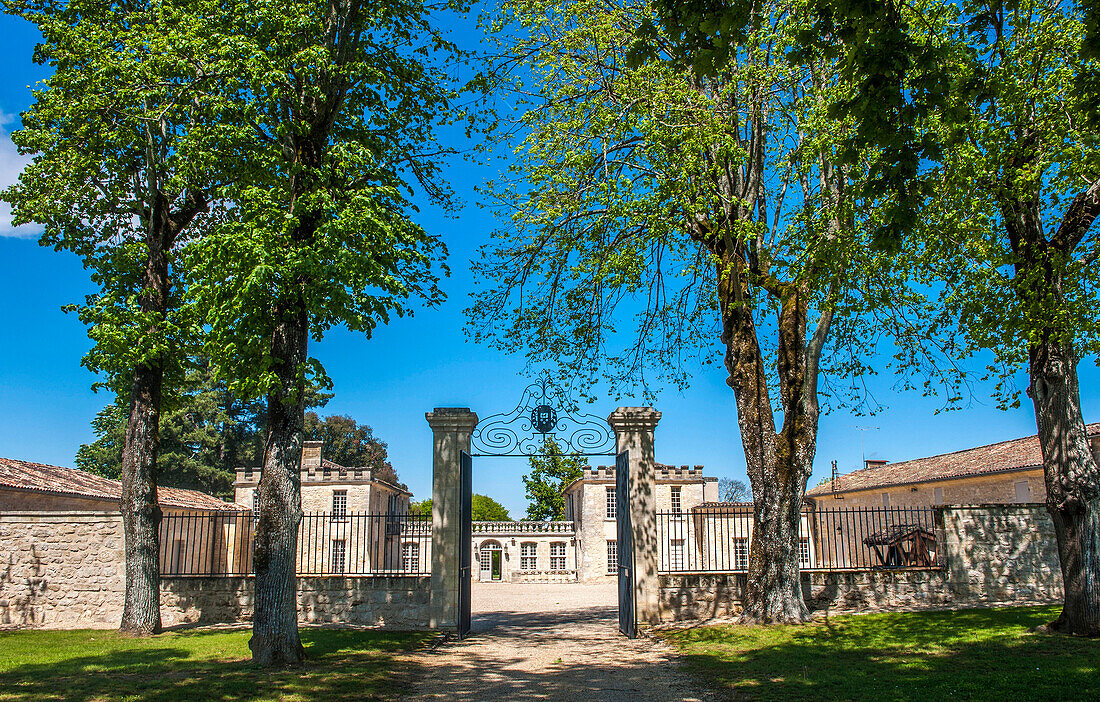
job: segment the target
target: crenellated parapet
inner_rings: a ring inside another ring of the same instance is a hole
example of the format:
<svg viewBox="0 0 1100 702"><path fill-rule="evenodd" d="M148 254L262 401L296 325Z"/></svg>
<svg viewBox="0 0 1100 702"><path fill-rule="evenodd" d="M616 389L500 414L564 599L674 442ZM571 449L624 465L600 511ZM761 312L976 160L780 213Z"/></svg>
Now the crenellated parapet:
<svg viewBox="0 0 1100 702"><path fill-rule="evenodd" d="M373 480L372 472L369 467L346 467L324 461L319 464L303 464L300 469L300 478L302 485L344 484L353 483L366 483ZM235 486L248 486L258 484L261 473L261 467L244 466L236 468Z"/></svg>
<svg viewBox="0 0 1100 702"><path fill-rule="evenodd" d="M658 464L656 468L656 479L661 480L688 479L703 479L704 465L687 465L677 466ZM615 466L598 466L588 468L581 479L600 480L613 480L615 476Z"/></svg>

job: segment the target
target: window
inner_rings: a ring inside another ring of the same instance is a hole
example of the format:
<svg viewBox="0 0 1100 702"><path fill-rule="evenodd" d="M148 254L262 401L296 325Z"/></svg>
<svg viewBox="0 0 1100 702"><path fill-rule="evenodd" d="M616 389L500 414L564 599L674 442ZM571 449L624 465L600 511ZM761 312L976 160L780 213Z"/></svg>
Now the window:
<svg viewBox="0 0 1100 702"><path fill-rule="evenodd" d="M332 515L334 520L341 520L346 518L347 514L347 490L338 490L333 492Z"/></svg>
<svg viewBox="0 0 1100 702"><path fill-rule="evenodd" d="M671 511L674 513L681 513L681 486L671 486Z"/></svg>
<svg viewBox="0 0 1100 702"><path fill-rule="evenodd" d="M618 562L617 541L607 541L607 574L617 574L618 570Z"/></svg>
<svg viewBox="0 0 1100 702"><path fill-rule="evenodd" d="M1031 502L1031 494L1028 480L1016 482L1014 486L1015 488L1015 497L1017 503L1027 503Z"/></svg>
<svg viewBox="0 0 1100 702"><path fill-rule="evenodd" d="M673 571L682 571L684 568L684 539L672 539L670 543L670 569Z"/></svg>
<svg viewBox="0 0 1100 702"><path fill-rule="evenodd" d="M253 517L258 518L260 511L260 507L258 495L258 490L254 490L252 493L252 511Z"/></svg>
<svg viewBox="0 0 1100 702"><path fill-rule="evenodd" d="M402 545L402 572L419 572L419 544L415 542L407 542Z"/></svg>
<svg viewBox="0 0 1100 702"><path fill-rule="evenodd" d="M799 568L811 568L810 549L809 537L801 537L799 541Z"/></svg>
<svg viewBox="0 0 1100 702"><path fill-rule="evenodd" d="M489 546L483 546L479 551L479 558L480 570L487 573L491 570L491 554Z"/></svg>
<svg viewBox="0 0 1100 702"><path fill-rule="evenodd" d="M616 487L606 487L606 519L615 519L617 514L616 503Z"/></svg>
<svg viewBox="0 0 1100 702"><path fill-rule="evenodd" d="M944 505L944 500L943 487L934 487L933 492L933 505Z"/></svg>
<svg viewBox="0 0 1100 702"><path fill-rule="evenodd" d="M336 573L345 573L346 540L332 540L331 563L331 572Z"/></svg>
<svg viewBox="0 0 1100 702"><path fill-rule="evenodd" d="M883 507L888 508L890 507L890 497L889 493L882 493L882 497Z"/></svg>
<svg viewBox="0 0 1100 702"><path fill-rule="evenodd" d="M733 570L743 571L747 571L748 567L749 549L749 538L738 537L733 539L732 547L733 565Z"/></svg>
<svg viewBox="0 0 1100 702"><path fill-rule="evenodd" d="M566 544L563 542L552 542L550 545L550 570L563 571L566 569L566 561L565 550Z"/></svg>
<svg viewBox="0 0 1100 702"><path fill-rule="evenodd" d="M537 545L531 542L521 543L520 570L527 571L533 571L537 569L537 557L536 553Z"/></svg>

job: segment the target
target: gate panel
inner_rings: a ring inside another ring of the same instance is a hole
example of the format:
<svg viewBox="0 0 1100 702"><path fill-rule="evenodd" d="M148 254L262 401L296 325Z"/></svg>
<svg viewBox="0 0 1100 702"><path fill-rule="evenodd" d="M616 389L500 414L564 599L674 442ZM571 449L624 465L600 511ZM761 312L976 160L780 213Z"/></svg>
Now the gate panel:
<svg viewBox="0 0 1100 702"><path fill-rule="evenodd" d="M471 623L472 537L472 457L464 450L460 455L460 469L459 480L460 484L459 517L460 521L459 536L459 603L457 627L457 637L462 640L469 632Z"/></svg>
<svg viewBox="0 0 1100 702"><path fill-rule="evenodd" d="M616 545L618 565L618 612L620 632L629 638L636 638L634 572L629 484L629 470L628 451L623 451L616 456L616 505L617 539Z"/></svg>

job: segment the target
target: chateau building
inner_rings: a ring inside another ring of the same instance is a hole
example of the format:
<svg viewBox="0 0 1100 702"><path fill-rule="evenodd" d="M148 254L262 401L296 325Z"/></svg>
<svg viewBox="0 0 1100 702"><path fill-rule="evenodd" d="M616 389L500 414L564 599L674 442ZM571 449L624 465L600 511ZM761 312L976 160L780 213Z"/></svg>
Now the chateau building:
<svg viewBox="0 0 1100 702"><path fill-rule="evenodd" d="M1039 437L1033 435L935 456L894 463L883 460L866 460L864 468L838 477L807 491L806 496L818 506L824 508L855 507L923 507L928 506L1027 503L1045 503L1046 493ZM1094 457L1100 454L1100 422L1086 425Z"/></svg>
<svg viewBox="0 0 1100 702"><path fill-rule="evenodd" d="M615 577L617 566L614 468L602 466L591 469L564 489L566 514L564 521L521 521L473 522L472 531L474 577L482 581L523 582L599 581ZM337 516L352 513L399 516L408 514L411 492L373 477L369 468L344 467L323 458L321 441L308 441L303 444L300 478L303 512ZM657 465L657 510L686 512L718 496L717 478L702 476L703 467ZM426 572L431 566L431 540L424 537L429 525L401 521L400 534L385 534L401 541L390 546L371 546L374 551L401 553L393 558L399 569ZM349 567L354 557L347 528L339 523L324 526L324 541L318 541L311 527L311 540L302 555L325 565L336 559L342 567ZM260 471L253 468L238 468L234 495L237 503L254 506Z"/></svg>
<svg viewBox="0 0 1100 702"><path fill-rule="evenodd" d="M618 551L616 525L616 484L614 467L600 466L586 471L584 476L564 488L566 520L574 525L577 536L577 577L581 582L592 582L616 577L618 566ZM660 513L688 513L706 502L715 502L718 498L718 481L716 477L703 477L703 466L674 466L658 464L656 468L656 510Z"/></svg>
<svg viewBox="0 0 1100 702"><path fill-rule="evenodd" d="M340 515L352 512L382 514L404 514L408 512L411 492L375 477L368 467L346 467L322 458L322 441L304 441L301 454L300 475L302 510L306 513L324 513ZM236 470L235 500L238 504L249 505L256 512L255 494L260 478L260 468L240 467Z"/></svg>

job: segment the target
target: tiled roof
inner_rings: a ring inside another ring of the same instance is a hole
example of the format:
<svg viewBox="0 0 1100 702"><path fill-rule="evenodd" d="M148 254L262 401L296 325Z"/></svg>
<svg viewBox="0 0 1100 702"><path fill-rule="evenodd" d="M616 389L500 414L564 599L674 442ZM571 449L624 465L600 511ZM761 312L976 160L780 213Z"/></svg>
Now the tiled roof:
<svg viewBox="0 0 1100 702"><path fill-rule="evenodd" d="M1042 457L1038 437L1033 435L1021 438L935 456L894 463L870 466L838 477L838 492L844 493L893 486L986 475L1038 467L1042 467ZM834 492L830 481L809 490L806 494L810 497L829 495ZM1087 434L1091 436L1100 432L1100 422L1086 425Z"/></svg>
<svg viewBox="0 0 1100 702"><path fill-rule="evenodd" d="M95 499L117 501L121 493L121 482L80 470L12 459L0 458L0 488L6 488ZM247 511L246 507L224 501L199 491L167 487L158 487L159 503L164 506L185 509L227 511Z"/></svg>

